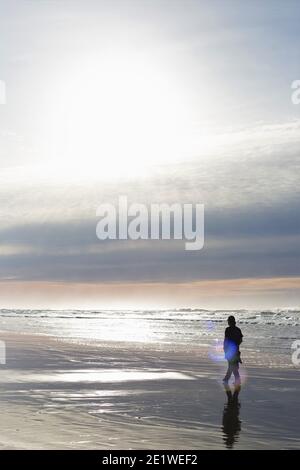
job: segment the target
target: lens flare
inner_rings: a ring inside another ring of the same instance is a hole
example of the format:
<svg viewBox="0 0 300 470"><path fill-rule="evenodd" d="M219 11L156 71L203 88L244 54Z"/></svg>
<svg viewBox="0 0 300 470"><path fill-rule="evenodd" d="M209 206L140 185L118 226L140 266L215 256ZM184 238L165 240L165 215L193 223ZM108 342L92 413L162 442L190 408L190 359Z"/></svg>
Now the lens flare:
<svg viewBox="0 0 300 470"><path fill-rule="evenodd" d="M225 355L226 359L230 361L234 359L238 356L238 347L236 343L228 339L226 339L226 351Z"/></svg>
<svg viewBox="0 0 300 470"><path fill-rule="evenodd" d="M215 363L220 365L220 374L217 380L221 387L224 388L223 379L227 371L228 364L227 359L231 360L235 356L237 352L237 347L235 343L229 342L228 346L228 350L226 350L226 359L225 354L223 348L223 341L215 338L214 343L211 347L208 352L208 357ZM243 366L239 367L240 379L240 384L243 385L246 383L247 377L247 372ZM234 376L229 380L234 382Z"/></svg>
<svg viewBox="0 0 300 470"><path fill-rule="evenodd" d="M219 339L215 339L215 343L209 351L208 354L209 358L214 362L218 363L225 360L224 359L223 344Z"/></svg>

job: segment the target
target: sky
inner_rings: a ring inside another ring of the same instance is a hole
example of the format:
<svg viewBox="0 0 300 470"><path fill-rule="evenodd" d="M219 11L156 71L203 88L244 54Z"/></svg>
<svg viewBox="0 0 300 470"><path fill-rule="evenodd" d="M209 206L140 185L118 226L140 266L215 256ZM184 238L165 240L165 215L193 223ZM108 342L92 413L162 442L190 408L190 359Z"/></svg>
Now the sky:
<svg viewBox="0 0 300 470"><path fill-rule="evenodd" d="M300 79L300 5L298 1L178 0L127 0L69 1L0 0L0 75L2 95L0 102L0 308L161 308L184 307L215 308L266 308L297 307L300 303L300 224L299 213L300 191L300 106L292 103L292 81ZM205 241L203 250L187 252L179 240L98 240L96 236L96 208L103 203L116 204L120 195L126 195L129 202L145 204L158 203L199 203L205 205Z"/></svg>

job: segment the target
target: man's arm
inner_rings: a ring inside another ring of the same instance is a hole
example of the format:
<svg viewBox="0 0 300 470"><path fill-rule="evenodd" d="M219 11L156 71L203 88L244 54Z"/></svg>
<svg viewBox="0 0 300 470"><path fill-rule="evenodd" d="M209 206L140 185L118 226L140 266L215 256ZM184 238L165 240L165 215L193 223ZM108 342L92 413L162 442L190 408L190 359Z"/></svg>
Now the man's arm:
<svg viewBox="0 0 300 470"><path fill-rule="evenodd" d="M239 330L240 336L238 344L239 345L242 343L243 339L243 335L240 329Z"/></svg>

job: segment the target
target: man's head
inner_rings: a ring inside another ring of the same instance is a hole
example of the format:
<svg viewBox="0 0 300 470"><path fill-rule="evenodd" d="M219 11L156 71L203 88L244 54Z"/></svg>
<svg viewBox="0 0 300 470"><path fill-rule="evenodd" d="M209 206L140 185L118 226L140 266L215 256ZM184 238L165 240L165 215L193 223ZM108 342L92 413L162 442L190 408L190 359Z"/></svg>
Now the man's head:
<svg viewBox="0 0 300 470"><path fill-rule="evenodd" d="M228 320L228 325L230 326L234 326L236 325L236 321L234 316L229 316L227 322Z"/></svg>

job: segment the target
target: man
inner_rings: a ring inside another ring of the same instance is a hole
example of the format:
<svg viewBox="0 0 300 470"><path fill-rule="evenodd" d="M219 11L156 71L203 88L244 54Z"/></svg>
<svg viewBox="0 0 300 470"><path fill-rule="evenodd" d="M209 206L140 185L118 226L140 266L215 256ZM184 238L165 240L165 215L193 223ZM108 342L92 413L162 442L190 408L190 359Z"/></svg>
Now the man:
<svg viewBox="0 0 300 470"><path fill-rule="evenodd" d="M235 379L235 385L240 385L239 363L242 363L240 356L239 346L242 342L243 335L240 329L236 325L236 321L234 316L228 316L228 326L225 331L224 345L224 349L225 357L228 362L228 369L226 374L223 380L224 384L228 384L228 382L233 372Z"/></svg>

